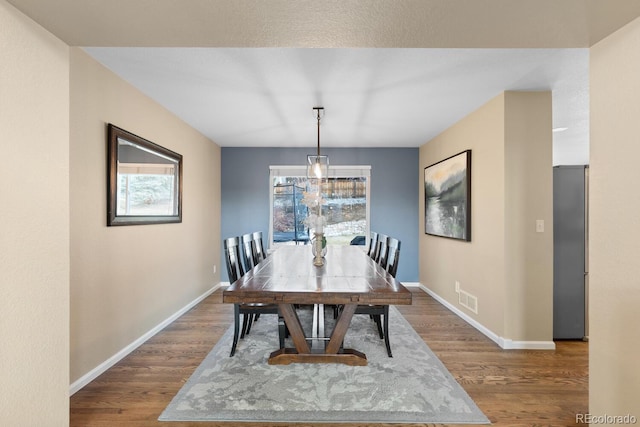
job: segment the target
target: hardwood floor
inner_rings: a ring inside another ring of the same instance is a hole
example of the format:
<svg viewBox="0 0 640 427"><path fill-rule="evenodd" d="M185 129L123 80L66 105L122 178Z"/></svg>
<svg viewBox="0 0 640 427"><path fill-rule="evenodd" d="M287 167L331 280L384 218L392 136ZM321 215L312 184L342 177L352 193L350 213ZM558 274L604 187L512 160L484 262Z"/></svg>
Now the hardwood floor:
<svg viewBox="0 0 640 427"><path fill-rule="evenodd" d="M576 426L576 414L588 413L588 343L580 341L558 341L556 351L502 350L494 343L418 288L412 288L414 305L397 307L495 426ZM154 426L175 427L209 427L250 426L244 423L170 422L156 421L159 415L230 325L233 318L233 305L222 303L222 291L218 290L209 297L137 349L120 362L70 398L70 427ZM323 427L362 427L366 424L316 424ZM286 424L268 423L267 426L281 426ZM294 424L301 427L308 424Z"/></svg>

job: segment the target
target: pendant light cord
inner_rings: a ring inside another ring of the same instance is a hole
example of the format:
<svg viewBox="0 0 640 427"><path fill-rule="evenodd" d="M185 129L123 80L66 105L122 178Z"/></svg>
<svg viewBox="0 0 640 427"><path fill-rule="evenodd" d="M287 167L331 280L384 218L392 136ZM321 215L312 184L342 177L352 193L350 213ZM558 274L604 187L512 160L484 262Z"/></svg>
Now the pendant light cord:
<svg viewBox="0 0 640 427"><path fill-rule="evenodd" d="M320 107L316 107L317 115L317 155L319 158L320 154Z"/></svg>

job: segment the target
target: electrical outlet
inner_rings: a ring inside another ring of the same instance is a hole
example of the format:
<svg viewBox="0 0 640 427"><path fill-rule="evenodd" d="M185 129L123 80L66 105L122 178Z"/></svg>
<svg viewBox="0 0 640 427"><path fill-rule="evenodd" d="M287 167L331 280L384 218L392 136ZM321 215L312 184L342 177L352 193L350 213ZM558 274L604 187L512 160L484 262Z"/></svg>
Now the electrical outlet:
<svg viewBox="0 0 640 427"><path fill-rule="evenodd" d="M213 273L215 274L217 271L217 265L214 265L213 268Z"/></svg>
<svg viewBox="0 0 640 427"><path fill-rule="evenodd" d="M455 292L459 293L460 291L460 283L459 281L455 281Z"/></svg>

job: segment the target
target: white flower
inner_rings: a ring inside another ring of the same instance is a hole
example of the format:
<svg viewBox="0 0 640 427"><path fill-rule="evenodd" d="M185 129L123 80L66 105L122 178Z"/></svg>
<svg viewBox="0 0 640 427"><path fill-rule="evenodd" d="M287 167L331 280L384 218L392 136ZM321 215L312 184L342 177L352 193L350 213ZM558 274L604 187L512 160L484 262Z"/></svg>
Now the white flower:
<svg viewBox="0 0 640 427"><path fill-rule="evenodd" d="M322 198L322 196L316 193L308 192L303 192L303 199L300 201L309 208L313 208L319 206L319 205L323 205L327 202Z"/></svg>
<svg viewBox="0 0 640 427"><path fill-rule="evenodd" d="M326 217L321 215L320 216L315 214L310 214L305 218L304 222L307 227L311 228L320 229L324 226L326 225Z"/></svg>

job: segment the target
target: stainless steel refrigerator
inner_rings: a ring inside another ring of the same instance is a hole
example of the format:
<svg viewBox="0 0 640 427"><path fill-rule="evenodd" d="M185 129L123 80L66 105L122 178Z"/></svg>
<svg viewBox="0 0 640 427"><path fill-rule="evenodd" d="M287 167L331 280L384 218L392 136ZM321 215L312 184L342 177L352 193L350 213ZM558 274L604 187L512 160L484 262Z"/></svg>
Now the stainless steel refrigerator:
<svg viewBox="0 0 640 427"><path fill-rule="evenodd" d="M588 166L555 166L553 172L554 270L554 339L588 339Z"/></svg>

